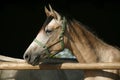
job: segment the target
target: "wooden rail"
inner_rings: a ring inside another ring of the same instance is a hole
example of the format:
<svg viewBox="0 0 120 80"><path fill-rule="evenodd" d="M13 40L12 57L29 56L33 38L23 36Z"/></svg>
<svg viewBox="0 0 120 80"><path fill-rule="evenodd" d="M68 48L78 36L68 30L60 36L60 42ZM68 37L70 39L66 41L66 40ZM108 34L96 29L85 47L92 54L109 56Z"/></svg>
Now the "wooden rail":
<svg viewBox="0 0 120 80"><path fill-rule="evenodd" d="M37 66L33 66L28 64L24 62L0 62L0 69L3 70L17 70L32 69L39 69L43 70L58 69L120 69L120 63L88 63L90 64L86 63L88 64L84 63L69 63L55 64L41 64Z"/></svg>
<svg viewBox="0 0 120 80"><path fill-rule="evenodd" d="M0 55L0 70L17 70L32 69L39 69L43 70L44 68L44 70L55 69L120 69L120 63L76 63L76 60L70 60L72 59L68 60L68 58L66 63L63 63L65 59L64 60L60 60L58 59L56 60L52 60L51 58L52 63L54 61L56 62L58 60L58 62L60 61L61 64L54 64L56 63L51 64L42 64L35 66L31 66L33 65L28 64L22 59L13 58ZM50 59L48 60L46 59L45 61L50 61ZM68 63L68 62L72 62L73 63Z"/></svg>

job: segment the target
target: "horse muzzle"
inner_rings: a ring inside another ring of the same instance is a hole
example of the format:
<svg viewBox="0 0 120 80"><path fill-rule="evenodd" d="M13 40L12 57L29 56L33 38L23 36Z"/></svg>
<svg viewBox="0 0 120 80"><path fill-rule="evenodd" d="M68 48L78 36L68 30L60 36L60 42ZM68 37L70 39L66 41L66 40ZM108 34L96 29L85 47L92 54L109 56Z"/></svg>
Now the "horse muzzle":
<svg viewBox="0 0 120 80"><path fill-rule="evenodd" d="M42 60L48 56L46 55L45 51L41 51L40 53L34 53L36 52L31 53L29 52L25 52L23 57L24 59L24 61L25 59L27 63L33 65L33 66L38 65L41 61L42 63Z"/></svg>

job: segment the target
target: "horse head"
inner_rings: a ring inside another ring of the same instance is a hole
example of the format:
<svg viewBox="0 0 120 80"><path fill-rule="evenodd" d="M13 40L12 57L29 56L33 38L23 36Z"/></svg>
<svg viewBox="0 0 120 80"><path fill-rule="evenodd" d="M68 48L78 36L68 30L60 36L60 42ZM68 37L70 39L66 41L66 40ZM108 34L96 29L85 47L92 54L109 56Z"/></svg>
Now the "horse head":
<svg viewBox="0 0 120 80"><path fill-rule="evenodd" d="M51 10L48 10L45 6L45 11L47 18L41 29L34 40L33 41L25 52L24 55L24 59L30 64L34 65L39 64L39 62L43 59L48 58L53 56L65 48L66 40L65 36L64 36L66 25L66 21L65 17L61 17L61 15L53 9L52 8L49 4L49 9Z"/></svg>

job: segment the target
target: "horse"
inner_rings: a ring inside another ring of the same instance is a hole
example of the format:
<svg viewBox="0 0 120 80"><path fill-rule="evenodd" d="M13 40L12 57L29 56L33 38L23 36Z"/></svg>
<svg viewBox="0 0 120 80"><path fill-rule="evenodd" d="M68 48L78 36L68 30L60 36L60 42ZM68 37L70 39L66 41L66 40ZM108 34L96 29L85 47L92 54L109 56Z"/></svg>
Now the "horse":
<svg viewBox="0 0 120 80"><path fill-rule="evenodd" d="M49 5L49 9L48 10L45 6L45 11L47 18L41 29L34 40L33 41L30 45L25 52L23 57L27 62L28 63L32 65L37 65L43 60L47 58L51 58L57 54L61 51L66 48L70 50L77 59L79 63L99 63L104 62L102 63L116 62L120 62L120 50L117 48L113 46L108 44L96 36L86 28L85 29L85 25L74 19L70 19L62 15L55 10ZM120 80L120 71L118 70L84 70L84 80Z"/></svg>

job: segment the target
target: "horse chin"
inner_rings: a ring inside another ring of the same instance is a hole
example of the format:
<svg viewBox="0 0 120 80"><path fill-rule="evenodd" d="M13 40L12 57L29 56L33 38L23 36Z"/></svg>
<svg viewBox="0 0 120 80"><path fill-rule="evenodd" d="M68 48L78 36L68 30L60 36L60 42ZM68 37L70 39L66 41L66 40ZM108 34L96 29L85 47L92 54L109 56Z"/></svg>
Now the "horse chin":
<svg viewBox="0 0 120 80"><path fill-rule="evenodd" d="M40 63L44 63L45 59L50 58L50 56L53 56L57 54L58 53L60 52L58 51L51 51L50 54L52 54L48 56L48 55L45 54L47 53L43 53L40 55L35 57L32 61L28 62L29 64L34 65L32 66L39 65Z"/></svg>
<svg viewBox="0 0 120 80"><path fill-rule="evenodd" d="M39 63L40 62L36 61L30 64L33 66L39 65Z"/></svg>
<svg viewBox="0 0 120 80"><path fill-rule="evenodd" d="M34 66L37 65L39 65L40 59L38 55L33 61L29 62L28 63Z"/></svg>
<svg viewBox="0 0 120 80"><path fill-rule="evenodd" d="M45 54L41 54L43 55L40 55L34 59L34 61L30 63L31 65L35 66L36 65L40 65L38 64L43 63L44 59L48 58Z"/></svg>

